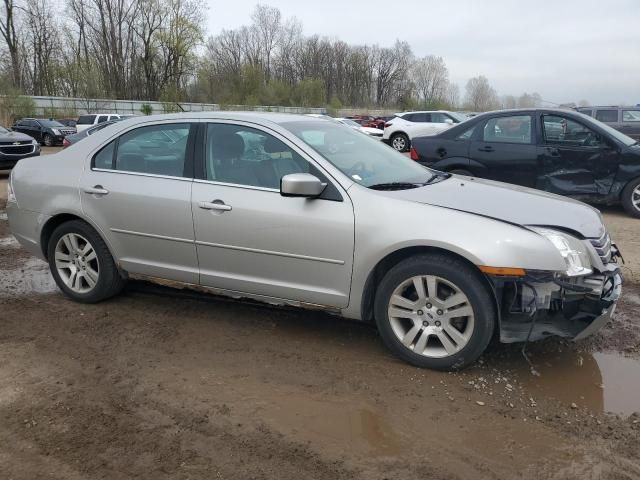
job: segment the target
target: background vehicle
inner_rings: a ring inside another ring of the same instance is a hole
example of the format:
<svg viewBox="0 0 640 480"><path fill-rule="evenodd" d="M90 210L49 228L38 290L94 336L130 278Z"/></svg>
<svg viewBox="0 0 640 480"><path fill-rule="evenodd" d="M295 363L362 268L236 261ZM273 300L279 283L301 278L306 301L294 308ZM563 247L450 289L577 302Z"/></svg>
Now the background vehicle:
<svg viewBox="0 0 640 480"><path fill-rule="evenodd" d="M40 155L40 147L37 141L28 135L14 131L12 131L0 126L0 170L9 169L13 168L20 159Z"/></svg>
<svg viewBox="0 0 640 480"><path fill-rule="evenodd" d="M614 128L635 139L640 141L640 106L633 107L599 106L589 107L578 108L579 112L593 117L598 120L609 125Z"/></svg>
<svg viewBox="0 0 640 480"><path fill-rule="evenodd" d="M507 182L569 196L596 204L622 204L630 214L640 218L640 148L635 140L592 118L570 110L551 109L507 110L483 114L435 136L414 138L411 157L427 166L440 170Z"/></svg>
<svg viewBox="0 0 640 480"><path fill-rule="evenodd" d="M474 182L427 169L383 145L335 122L294 115L221 112L153 116L117 123L45 161L25 159L13 170L8 186L7 214L13 234L30 253L47 259L60 290L77 301L91 303L109 298L122 290L127 272L195 284L226 294L338 312L345 317L375 322L385 343L399 357L415 365L439 369L461 368L477 359L498 329L504 342L540 339L552 334L576 339L594 332L610 319L622 289L616 251L596 210L573 200L478 179Z"/></svg>
<svg viewBox="0 0 640 480"><path fill-rule="evenodd" d="M395 114L395 117L384 125L384 130L383 141L391 146L396 150L400 152L404 152L410 149L412 139L417 136L433 135L467 119L468 118L455 112L441 111L420 111L418 112L407 112Z"/></svg>
<svg viewBox="0 0 640 480"><path fill-rule="evenodd" d="M119 121L123 120L123 118L116 118L106 122L101 123L97 125L83 130L77 133L66 136L63 142L63 147L66 148L97 132L110 125Z"/></svg>
<svg viewBox="0 0 640 480"><path fill-rule="evenodd" d="M78 119L70 118L64 118L60 119L55 120L67 127L69 127L76 128L77 120Z"/></svg>
<svg viewBox="0 0 640 480"><path fill-rule="evenodd" d="M54 120L26 118L16 122L12 130L26 134L37 140L41 144L48 146L52 146L58 144L62 144L64 137L77 132L74 128L67 127L60 123Z"/></svg>
<svg viewBox="0 0 640 480"><path fill-rule="evenodd" d="M106 113L100 114L93 114L81 115L78 119L76 126L77 132L80 132L90 127L98 124L116 119L121 119L134 117L135 115L126 114Z"/></svg>
<svg viewBox="0 0 640 480"><path fill-rule="evenodd" d="M363 126L352 120L347 118L336 118L337 121L356 130L381 140L383 133L380 129L372 127L367 127Z"/></svg>

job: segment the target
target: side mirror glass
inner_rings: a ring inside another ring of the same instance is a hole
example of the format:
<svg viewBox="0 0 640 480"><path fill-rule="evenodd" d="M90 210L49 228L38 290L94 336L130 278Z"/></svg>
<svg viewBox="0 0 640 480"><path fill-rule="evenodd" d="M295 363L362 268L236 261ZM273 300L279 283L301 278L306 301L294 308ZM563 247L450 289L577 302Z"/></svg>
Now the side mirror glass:
<svg viewBox="0 0 640 480"><path fill-rule="evenodd" d="M283 176L281 180L280 191L281 195L287 197L304 197L311 198L319 196L323 192L327 185L312 174L304 173L296 173Z"/></svg>
<svg viewBox="0 0 640 480"><path fill-rule="evenodd" d="M454 123L452 119L448 118L446 120L445 118L445 123L449 125L453 125Z"/></svg>

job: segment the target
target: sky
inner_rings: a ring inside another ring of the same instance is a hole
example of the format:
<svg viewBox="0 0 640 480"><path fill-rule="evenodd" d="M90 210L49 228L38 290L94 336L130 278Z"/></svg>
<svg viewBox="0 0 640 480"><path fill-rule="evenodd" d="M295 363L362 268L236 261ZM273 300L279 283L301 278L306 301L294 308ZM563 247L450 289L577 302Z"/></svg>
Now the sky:
<svg viewBox="0 0 640 480"><path fill-rule="evenodd" d="M538 92L546 101L554 103L577 102L584 99L595 105L640 105L640 0L347 0L263 0L259 3L279 8L284 18L295 17L302 21L304 35L317 34L359 45L376 43L382 46L391 46L397 38L408 42L416 56L435 55L443 57L449 69L451 80L459 85L462 97L467 79L479 75L485 75L500 95ZM257 0L208 0L207 34L211 34L250 23L250 15Z"/></svg>

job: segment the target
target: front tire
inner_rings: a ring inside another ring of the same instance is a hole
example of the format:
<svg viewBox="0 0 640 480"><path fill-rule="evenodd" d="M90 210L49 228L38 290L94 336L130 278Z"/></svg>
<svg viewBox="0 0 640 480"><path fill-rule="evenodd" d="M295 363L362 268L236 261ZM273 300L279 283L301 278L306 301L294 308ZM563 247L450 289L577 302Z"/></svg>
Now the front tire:
<svg viewBox="0 0 640 480"><path fill-rule="evenodd" d="M632 181L623 189L621 197L621 201L624 208L629 214L637 218L640 218L640 178L639 178Z"/></svg>
<svg viewBox="0 0 640 480"><path fill-rule="evenodd" d="M76 301L83 303L96 303L111 297L120 292L124 286L125 282L117 268L105 242L91 226L82 221L74 220L62 224L55 229L49 240L47 251L50 269L55 281L64 294Z"/></svg>
<svg viewBox="0 0 640 480"><path fill-rule="evenodd" d="M461 260L442 254L423 254L404 260L388 271L378 286L374 308L375 320L383 341L394 354L403 360L418 367L439 370L455 370L463 368L475 361L486 349L494 333L496 322L496 308L490 292L479 272Z"/></svg>
<svg viewBox="0 0 640 480"><path fill-rule="evenodd" d="M43 138L43 142L45 146L49 147L53 146L54 142L53 137L49 134L45 134Z"/></svg>
<svg viewBox="0 0 640 480"><path fill-rule="evenodd" d="M410 141L407 135L403 133L399 133L392 135L390 140L392 148L399 152L405 152L409 150L410 146Z"/></svg>

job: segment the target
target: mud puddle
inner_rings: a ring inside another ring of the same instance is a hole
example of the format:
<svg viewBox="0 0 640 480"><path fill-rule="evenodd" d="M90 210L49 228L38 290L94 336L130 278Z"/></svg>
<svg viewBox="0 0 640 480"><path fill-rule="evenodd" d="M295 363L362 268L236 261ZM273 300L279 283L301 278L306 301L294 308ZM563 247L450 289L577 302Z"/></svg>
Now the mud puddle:
<svg viewBox="0 0 640 480"><path fill-rule="evenodd" d="M579 408L584 408L599 413L610 413L627 416L640 411L640 361L614 353L593 353L564 350L553 354L542 355L534 360L535 373L531 372L529 365L523 360L515 370L521 384L531 395L555 398L569 406L573 404Z"/></svg>
<svg viewBox="0 0 640 480"><path fill-rule="evenodd" d="M28 258L19 269L12 269L0 270L0 295L10 295L14 296L18 295L39 294L50 293L56 291L57 287L51 274L47 263L36 258Z"/></svg>

